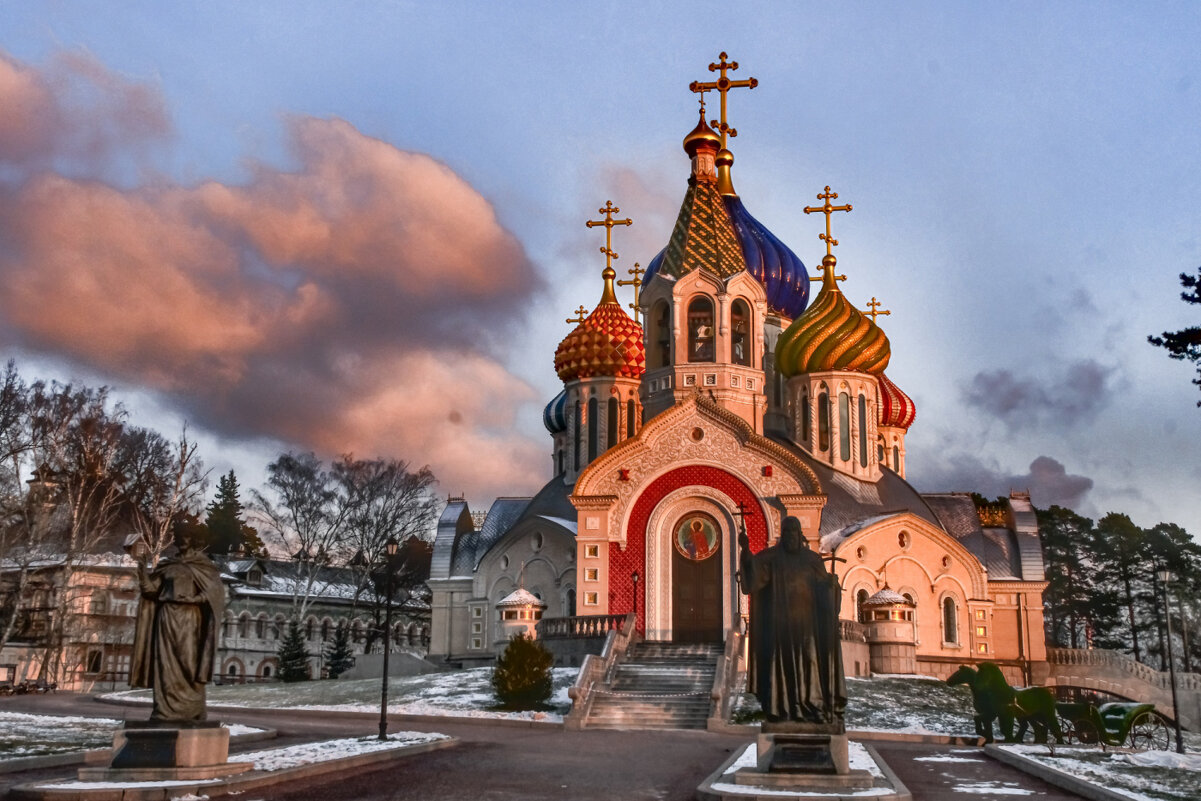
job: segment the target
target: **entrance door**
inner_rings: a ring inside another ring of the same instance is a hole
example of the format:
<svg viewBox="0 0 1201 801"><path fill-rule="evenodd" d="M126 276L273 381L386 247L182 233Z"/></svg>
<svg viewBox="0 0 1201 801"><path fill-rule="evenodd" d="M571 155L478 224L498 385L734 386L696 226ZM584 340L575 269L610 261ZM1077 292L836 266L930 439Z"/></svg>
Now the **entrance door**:
<svg viewBox="0 0 1201 801"><path fill-rule="evenodd" d="M710 516L697 513L685 517L676 527L673 538L672 575L672 614L673 642L721 642L723 632L720 530Z"/></svg>

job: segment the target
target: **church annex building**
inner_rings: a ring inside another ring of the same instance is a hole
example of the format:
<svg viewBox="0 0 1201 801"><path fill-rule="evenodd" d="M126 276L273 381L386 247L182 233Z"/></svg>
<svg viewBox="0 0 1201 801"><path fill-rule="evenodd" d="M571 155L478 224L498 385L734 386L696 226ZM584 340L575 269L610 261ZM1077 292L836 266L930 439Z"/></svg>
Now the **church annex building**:
<svg viewBox="0 0 1201 801"><path fill-rule="evenodd" d="M588 226L606 228L606 257L599 302L558 345L553 361L564 388L544 409L554 476L533 498L497 498L478 527L465 500L450 500L439 522L429 585L432 592L430 659L468 665L491 661L514 632L556 626L578 632L634 612L638 634L648 642L723 643L730 632L743 630L747 609L737 585L737 536L744 526L754 552L776 542L784 517L797 516L809 548L821 553L841 580L845 669L849 675L899 671L948 676L959 664L988 660L1000 664L1013 681L1038 679L1046 664L1042 603L1045 582L1035 514L1028 495L1015 493L1004 503L979 509L968 494L919 494L906 480L906 434L916 418L915 404L886 374L892 354L875 299L862 311L844 295L832 230L852 210L827 186L805 212L824 215L826 251L816 278L795 254L751 215L733 184L724 93L745 82L730 82L723 53L720 81L692 86L722 92L721 122L701 119L682 142L691 164L670 242L624 286L635 285L634 317L618 301L612 247L613 229L629 223L610 202ZM874 619L902 624L888 628L870 625ZM871 265L848 265L852 274Z"/></svg>

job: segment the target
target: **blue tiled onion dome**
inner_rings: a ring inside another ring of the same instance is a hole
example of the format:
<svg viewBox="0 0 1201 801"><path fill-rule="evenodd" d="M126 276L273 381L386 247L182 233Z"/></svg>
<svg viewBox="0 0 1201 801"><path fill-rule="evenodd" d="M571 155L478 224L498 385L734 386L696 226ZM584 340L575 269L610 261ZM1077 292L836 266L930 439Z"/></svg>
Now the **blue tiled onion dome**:
<svg viewBox="0 0 1201 801"><path fill-rule="evenodd" d="M777 237L746 211L738 195L725 195L723 200L736 232L749 271L765 288L769 310L794 320L808 305L810 289L808 271L799 258ZM658 273L668 248L663 248L649 263L642 281L646 285Z"/></svg>
<svg viewBox="0 0 1201 801"><path fill-rule="evenodd" d="M544 410L543 418L544 426L553 435L567 430L566 409L566 390L564 389L550 401Z"/></svg>
<svg viewBox="0 0 1201 801"><path fill-rule="evenodd" d="M808 303L810 290L809 274L804 264L785 244L747 211L738 195L724 195L723 200L739 239L748 270L765 288L769 310L794 319L804 311Z"/></svg>

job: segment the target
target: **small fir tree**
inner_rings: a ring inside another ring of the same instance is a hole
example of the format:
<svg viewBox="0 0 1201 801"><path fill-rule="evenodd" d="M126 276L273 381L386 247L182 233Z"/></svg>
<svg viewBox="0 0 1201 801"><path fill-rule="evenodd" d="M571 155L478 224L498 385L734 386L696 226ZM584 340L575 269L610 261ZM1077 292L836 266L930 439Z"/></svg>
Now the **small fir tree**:
<svg viewBox="0 0 1201 801"><path fill-rule="evenodd" d="M351 644L349 628L341 626L336 629L335 635L325 649L324 658L329 678L335 679L353 666L355 661L353 648Z"/></svg>
<svg viewBox="0 0 1201 801"><path fill-rule="evenodd" d="M277 653L279 666L279 676L282 681L287 682L305 681L309 679L309 656L301 630L297 622L293 619L288 626L287 632L281 642Z"/></svg>
<svg viewBox="0 0 1201 801"><path fill-rule="evenodd" d="M249 553L258 554L266 551L256 529L248 525L243 518L243 507L239 495L239 485L233 470L219 478L214 500L207 506L205 523L209 531L209 552L223 554L242 549Z"/></svg>
<svg viewBox="0 0 1201 801"><path fill-rule="evenodd" d="M519 634L514 635L498 659L491 680L499 703L505 709L521 710L534 709L543 704L550 698L552 691L552 673L553 655L536 639Z"/></svg>

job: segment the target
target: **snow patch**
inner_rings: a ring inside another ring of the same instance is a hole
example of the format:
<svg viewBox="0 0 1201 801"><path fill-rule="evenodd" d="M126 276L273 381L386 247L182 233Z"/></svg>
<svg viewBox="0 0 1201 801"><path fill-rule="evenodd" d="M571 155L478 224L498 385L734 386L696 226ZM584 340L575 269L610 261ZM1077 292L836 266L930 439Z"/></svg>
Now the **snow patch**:
<svg viewBox="0 0 1201 801"><path fill-rule="evenodd" d="M1033 795L1034 791L1018 787L1016 783L983 781L969 782L955 785L951 788L955 792L971 794L1014 795Z"/></svg>
<svg viewBox="0 0 1201 801"><path fill-rule="evenodd" d="M242 762L254 762L255 770L264 771L277 771L314 763L346 758L379 751L405 748L420 744L450 739L446 734L407 731L390 733L384 742L372 737L348 738L316 742L234 755L236 760Z"/></svg>

